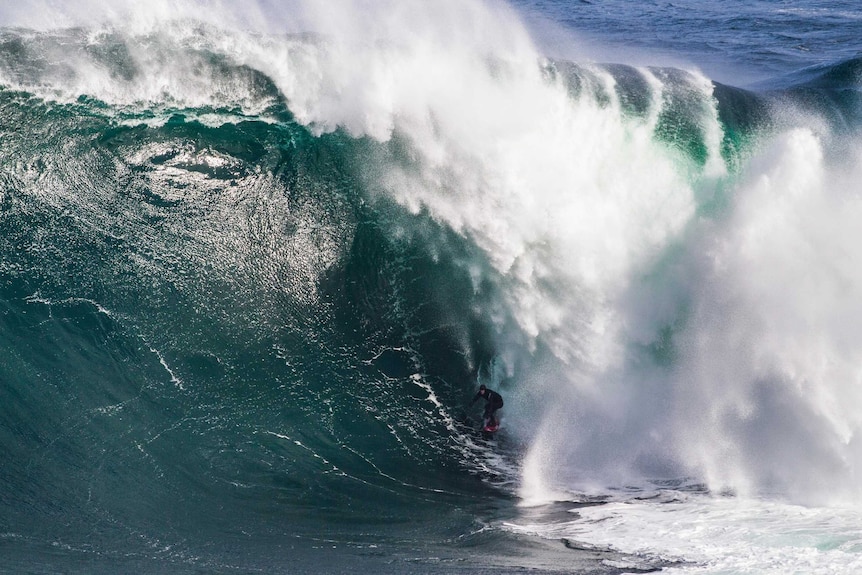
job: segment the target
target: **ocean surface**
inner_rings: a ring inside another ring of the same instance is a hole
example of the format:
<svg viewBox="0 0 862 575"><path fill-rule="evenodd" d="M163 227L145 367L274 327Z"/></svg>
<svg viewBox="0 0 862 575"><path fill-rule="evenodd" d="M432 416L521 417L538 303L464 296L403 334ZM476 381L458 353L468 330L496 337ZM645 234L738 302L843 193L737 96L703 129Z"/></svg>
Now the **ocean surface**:
<svg viewBox="0 0 862 575"><path fill-rule="evenodd" d="M807 575L862 574L862 8L844 1L415 0L62 2L23 0L0 5L0 574L149 574L534 574ZM501 430L490 441L476 432L482 406L469 403L481 382L505 396Z"/></svg>

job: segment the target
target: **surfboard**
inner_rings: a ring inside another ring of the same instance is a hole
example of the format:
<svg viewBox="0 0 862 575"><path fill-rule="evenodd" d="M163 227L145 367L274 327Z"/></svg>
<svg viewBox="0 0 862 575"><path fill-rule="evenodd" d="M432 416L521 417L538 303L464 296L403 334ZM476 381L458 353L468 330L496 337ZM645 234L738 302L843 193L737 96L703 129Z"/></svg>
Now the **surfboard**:
<svg viewBox="0 0 862 575"><path fill-rule="evenodd" d="M492 424L485 425L482 429L483 432L490 433L494 433L499 430L500 426L499 422L496 422L496 423L492 425Z"/></svg>
<svg viewBox="0 0 862 575"><path fill-rule="evenodd" d="M475 421L470 417L462 415L455 420L457 427L466 434L471 435L475 434L481 436L484 440L491 439L500 428L500 422L499 417L495 426L483 425L480 422L477 426Z"/></svg>
<svg viewBox="0 0 862 575"><path fill-rule="evenodd" d="M496 433L500 428L500 423L498 419L494 425L486 425L481 428L481 435L484 440L489 440L493 438Z"/></svg>

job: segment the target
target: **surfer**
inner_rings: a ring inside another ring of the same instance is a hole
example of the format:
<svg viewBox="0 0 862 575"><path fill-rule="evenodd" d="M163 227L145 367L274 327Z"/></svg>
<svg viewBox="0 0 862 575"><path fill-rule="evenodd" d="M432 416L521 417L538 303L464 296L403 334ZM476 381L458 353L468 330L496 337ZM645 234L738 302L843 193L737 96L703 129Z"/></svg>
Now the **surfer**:
<svg viewBox="0 0 862 575"><path fill-rule="evenodd" d="M494 413L499 409L502 408L504 403L502 397L499 393L487 388L483 383L479 388L470 405L472 405L482 397L486 402L483 417L484 423L484 427L495 427L498 423Z"/></svg>

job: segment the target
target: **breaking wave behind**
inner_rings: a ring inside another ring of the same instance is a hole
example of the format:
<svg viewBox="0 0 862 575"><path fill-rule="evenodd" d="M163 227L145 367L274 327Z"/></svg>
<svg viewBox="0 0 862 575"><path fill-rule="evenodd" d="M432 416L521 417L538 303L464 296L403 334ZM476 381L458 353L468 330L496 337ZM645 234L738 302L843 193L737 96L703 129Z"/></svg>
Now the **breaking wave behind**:
<svg viewBox="0 0 862 575"><path fill-rule="evenodd" d="M611 504L578 510L585 521L536 528L531 506L650 497L712 508L751 498L779 504L842 505L853 518L859 498L862 338L862 249L860 245L859 59L811 69L754 91L716 83L694 69L641 67L546 58L509 7L481 2L384 2L299 3L278 10L264 2L245 14L220 5L203 14L195 4L120 7L96 24L76 18L93 10L85 1L67 12L4 9L10 26L0 30L0 284L2 319L0 439L5 450L0 543L13 551L9 566L64 555L71 570L136 566L153 569L278 570L292 561L310 571L324 549L333 549L327 571L348 573L356 557L397 573L407 564L432 572L472 564L556 569L551 557L519 539L525 532L625 546L601 532L618 510ZM461 424L477 379L505 394L505 438L489 449ZM652 569L687 557L671 544L666 554L631 547ZM602 564L611 573L628 565L616 556Z"/></svg>

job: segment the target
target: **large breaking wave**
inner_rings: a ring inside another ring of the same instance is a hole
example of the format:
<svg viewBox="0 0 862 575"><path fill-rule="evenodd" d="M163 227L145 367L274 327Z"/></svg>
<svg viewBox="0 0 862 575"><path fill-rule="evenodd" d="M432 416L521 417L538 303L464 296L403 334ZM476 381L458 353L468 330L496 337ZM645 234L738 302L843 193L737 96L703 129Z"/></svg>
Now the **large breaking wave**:
<svg viewBox="0 0 862 575"><path fill-rule="evenodd" d="M31 10L0 34L0 231L3 316L3 443L11 463L0 473L9 513L5 530L40 543L46 516L65 518L43 540L76 539L72 532L97 521L176 560L193 551L172 548L200 520L240 533L264 523L269 530L317 534L313 513L374 523L383 500L402 502L392 521L477 489L477 475L531 503L659 479L686 479L713 489L812 500L856 498L859 417L860 303L858 60L840 63L756 92L712 82L696 71L544 59L509 8L480 3L342 3L324 14L303 3L278 11L264 2L250 16L229 9L131 12L124 8L97 25ZM491 455L456 424L478 378L505 393L508 448Z"/></svg>

